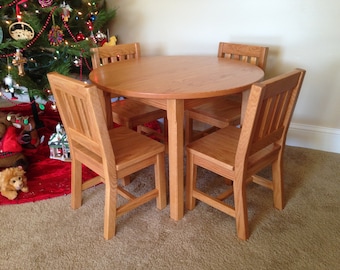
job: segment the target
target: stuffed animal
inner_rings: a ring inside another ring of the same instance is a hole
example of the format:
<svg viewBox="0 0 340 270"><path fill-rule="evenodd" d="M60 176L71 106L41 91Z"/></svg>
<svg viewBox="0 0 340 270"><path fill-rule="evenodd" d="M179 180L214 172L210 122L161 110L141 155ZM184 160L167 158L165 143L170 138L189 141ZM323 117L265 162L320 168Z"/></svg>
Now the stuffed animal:
<svg viewBox="0 0 340 270"><path fill-rule="evenodd" d="M108 42L103 43L103 46L115 46L117 42L117 40L116 36L112 36Z"/></svg>
<svg viewBox="0 0 340 270"><path fill-rule="evenodd" d="M27 192L28 192L27 179L25 175L26 172L24 170L21 166L16 167L8 168L0 172L0 179L1 195L9 199L9 200L13 200L17 197L18 193L18 191Z"/></svg>
<svg viewBox="0 0 340 270"><path fill-rule="evenodd" d="M28 166L28 162L26 158L22 152L22 146L18 141L17 134L17 130L7 118L8 114L6 113L0 112L0 168L4 168L21 166L26 170Z"/></svg>
<svg viewBox="0 0 340 270"><path fill-rule="evenodd" d="M28 149L37 148L40 143L38 132L36 129L36 125L34 120L33 117L29 116L24 116L20 114L15 114L9 113L7 116L7 120L11 121L13 126L18 129L20 133L18 137L18 140L21 145L25 148L30 148Z"/></svg>

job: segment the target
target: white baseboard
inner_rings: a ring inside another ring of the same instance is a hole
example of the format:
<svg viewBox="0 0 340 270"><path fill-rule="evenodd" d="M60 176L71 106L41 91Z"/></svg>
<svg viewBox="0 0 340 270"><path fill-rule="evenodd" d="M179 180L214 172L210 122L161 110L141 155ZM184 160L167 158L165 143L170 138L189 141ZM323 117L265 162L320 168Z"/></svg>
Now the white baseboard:
<svg viewBox="0 0 340 270"><path fill-rule="evenodd" d="M340 129L329 128L317 126L301 124L291 123L288 132L286 142L287 145L300 147L330 152L340 153ZM194 130L203 130L208 127L207 125L199 122L194 122Z"/></svg>
<svg viewBox="0 0 340 270"><path fill-rule="evenodd" d="M336 153L340 153L340 129L329 128L317 126L308 125L291 123L287 136L286 144L292 146L302 147L307 148Z"/></svg>

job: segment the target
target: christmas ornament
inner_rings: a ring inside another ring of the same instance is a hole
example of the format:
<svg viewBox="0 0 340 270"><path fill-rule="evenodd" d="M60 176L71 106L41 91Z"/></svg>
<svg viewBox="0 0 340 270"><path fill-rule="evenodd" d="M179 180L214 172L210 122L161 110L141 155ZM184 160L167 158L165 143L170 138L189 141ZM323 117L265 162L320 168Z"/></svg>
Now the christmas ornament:
<svg viewBox="0 0 340 270"><path fill-rule="evenodd" d="M79 41L85 40L85 36L84 35L81 31L77 33L79 34L76 35L76 40Z"/></svg>
<svg viewBox="0 0 340 270"><path fill-rule="evenodd" d="M89 30L92 31L93 31L93 24L91 20L89 20L86 22L86 26L87 25Z"/></svg>
<svg viewBox="0 0 340 270"><path fill-rule="evenodd" d="M53 2L53 0L40 0L38 1L42 8L43 6L43 8L51 6Z"/></svg>
<svg viewBox="0 0 340 270"><path fill-rule="evenodd" d="M13 88L14 90L13 85L14 84L13 81L12 76L9 74L4 78L4 81L5 85L9 88Z"/></svg>
<svg viewBox="0 0 340 270"><path fill-rule="evenodd" d="M90 41L94 44L98 43L97 42L97 41L93 33L93 31L91 31L89 38Z"/></svg>
<svg viewBox="0 0 340 270"><path fill-rule="evenodd" d="M95 36L95 39L96 37L97 41L101 41L100 42L104 40L105 38L106 40L106 35L99 30L98 30Z"/></svg>
<svg viewBox="0 0 340 270"><path fill-rule="evenodd" d="M68 22L69 16L70 18L70 13L72 10L68 4L64 4L66 3L64 1L60 6L62 9L62 13L61 15L64 22Z"/></svg>
<svg viewBox="0 0 340 270"><path fill-rule="evenodd" d="M29 24L22 22L15 22L9 26L9 33L12 38L16 40L29 40L33 39L34 35L34 30Z"/></svg>
<svg viewBox="0 0 340 270"><path fill-rule="evenodd" d="M90 16L90 21L93 22L95 21L96 17L96 15L92 14Z"/></svg>
<svg viewBox="0 0 340 270"><path fill-rule="evenodd" d="M15 92L15 84L16 84L13 80L11 75L9 74L4 78L5 90L5 91L11 93L11 99L17 99L17 96L16 98L14 94Z"/></svg>
<svg viewBox="0 0 340 270"><path fill-rule="evenodd" d="M76 55L73 62L76 67L80 67L81 65L81 59L79 59Z"/></svg>
<svg viewBox="0 0 340 270"><path fill-rule="evenodd" d="M18 68L18 75L20 76L24 76L25 74L24 68L24 64L27 63L27 59L24 57L23 56L20 50L21 49L16 49L16 53L15 53L13 61L12 60L13 65L17 66Z"/></svg>
<svg viewBox="0 0 340 270"><path fill-rule="evenodd" d="M61 30L59 26L54 26L54 24L51 28L51 29L48 34L48 39L51 45L55 46L59 46L64 40L64 35L62 30Z"/></svg>
<svg viewBox="0 0 340 270"><path fill-rule="evenodd" d="M101 47L106 41L107 43L107 36L105 34L98 30L98 31L95 36L95 37L97 41L100 45Z"/></svg>

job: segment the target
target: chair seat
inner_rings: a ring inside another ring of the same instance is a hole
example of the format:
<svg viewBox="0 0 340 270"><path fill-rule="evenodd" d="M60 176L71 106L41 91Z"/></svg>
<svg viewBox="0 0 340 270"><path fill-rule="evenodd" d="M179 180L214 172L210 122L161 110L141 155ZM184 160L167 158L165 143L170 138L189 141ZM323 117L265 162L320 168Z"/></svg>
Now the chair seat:
<svg viewBox="0 0 340 270"><path fill-rule="evenodd" d="M185 141L186 145L191 142L215 131L221 128L231 125L237 126L236 125L240 124L241 114L241 104L242 102L237 95L225 96L219 97L201 105L192 108L186 111ZM210 126L202 130L194 130L193 123L194 120L199 122L208 124Z"/></svg>
<svg viewBox="0 0 340 270"><path fill-rule="evenodd" d="M220 129L198 140L193 142L188 145L188 150L197 156L204 157L204 162L200 166L208 165L209 161L221 167L231 171L235 171L235 162L238 143L242 129L234 126L228 126L228 127ZM268 163L269 160L273 160L277 158L278 153L281 148L279 145L271 144L253 155L250 155L248 161L248 167L249 177L257 171L257 166L262 167L264 163ZM229 173L226 174L222 173L220 174L227 178L230 177Z"/></svg>
<svg viewBox="0 0 340 270"><path fill-rule="evenodd" d="M189 110L190 117L201 122L208 123L213 126L220 128L226 127L230 123L239 122L241 115L241 102L236 101L231 99L227 96L224 96L214 100L214 102L209 102L193 108Z"/></svg>
<svg viewBox="0 0 340 270"><path fill-rule="evenodd" d="M230 167L230 169L233 169L235 162L235 155L237 148L237 143L240 137L241 129L233 126L229 126L225 128L220 129L197 140L187 145L188 149L200 155L208 156L212 159L228 164Z"/></svg>
<svg viewBox="0 0 340 270"><path fill-rule="evenodd" d="M133 164L137 164L145 160L150 157L153 157L157 154L163 152L165 149L165 145L154 140L151 140L147 137L128 128L122 126L120 127L109 130L112 146L115 153L117 170L123 170Z"/></svg>
<svg viewBox="0 0 340 270"><path fill-rule="evenodd" d="M166 118L166 111L149 105L144 104L135 100L129 99L124 99L120 100L111 103L113 121L120 125L128 126L129 128L133 128L155 120L155 119Z"/></svg>

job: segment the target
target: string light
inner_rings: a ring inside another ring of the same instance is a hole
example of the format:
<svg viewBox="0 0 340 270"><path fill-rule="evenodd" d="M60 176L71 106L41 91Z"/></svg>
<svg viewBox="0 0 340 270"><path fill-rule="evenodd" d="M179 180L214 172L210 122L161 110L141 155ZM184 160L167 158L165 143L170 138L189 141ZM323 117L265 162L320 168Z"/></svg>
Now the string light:
<svg viewBox="0 0 340 270"><path fill-rule="evenodd" d="M53 7L48 16L45 23L40 30L30 42L26 44L26 46L21 50L23 51L29 48L35 44L35 43L46 30L47 27L50 22L53 15L57 7L56 5L55 7ZM25 2L28 0L15 0L10 3L2 5L0 5L0 9L7 7L11 7L17 5L17 17L18 21L21 21L22 16L20 15L22 14L20 10L18 10L18 5L22 4L24 8L27 8L27 4ZM75 43L78 43L78 41L69 28L69 27L65 21L64 20L64 25L70 35ZM82 63L82 60L84 60L85 64L90 71L92 69L86 58L81 57L81 58L79 62L81 67ZM90 19L87 23L88 29L92 32L93 29L93 25L91 20ZM15 51L14 53L4 54L0 55L0 58L8 57L12 57L15 55ZM90 6L96 6L96 2L88 2L89 7ZM90 13L92 17L98 14L98 11ZM12 69L12 65L8 65L8 73ZM80 10L76 13L80 16L84 15L83 14ZM9 26L12 22L8 20L4 21ZM69 46L69 42L65 40L64 44L68 46ZM35 11L36 14L40 14L40 12L37 8ZM94 39L93 33L91 33L91 39ZM81 56L83 52L83 50L81 50ZM90 38L86 38L87 41ZM31 60L35 60L33 59L31 58ZM57 60L56 56L55 59Z"/></svg>

